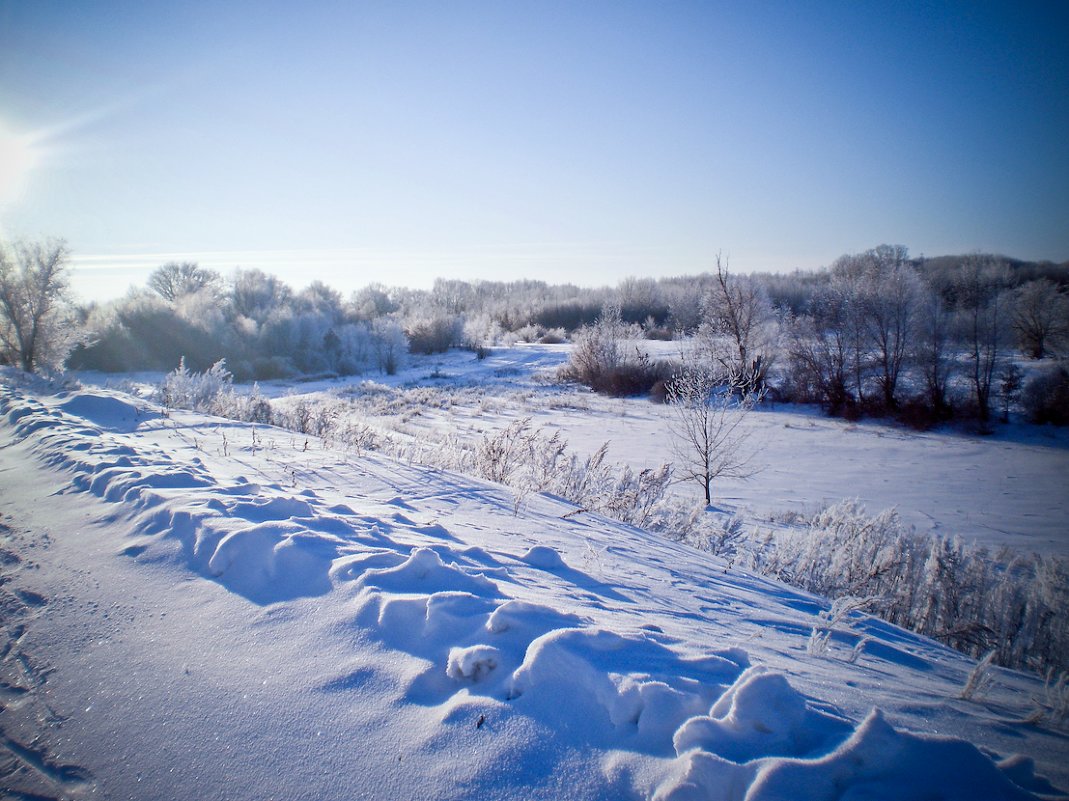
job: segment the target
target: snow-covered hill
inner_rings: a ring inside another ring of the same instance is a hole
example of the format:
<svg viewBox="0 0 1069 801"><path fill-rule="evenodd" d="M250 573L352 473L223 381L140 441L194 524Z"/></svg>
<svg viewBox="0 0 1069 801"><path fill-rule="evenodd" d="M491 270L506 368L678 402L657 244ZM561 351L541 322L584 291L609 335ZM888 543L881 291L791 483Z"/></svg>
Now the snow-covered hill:
<svg viewBox="0 0 1069 801"><path fill-rule="evenodd" d="M49 391L7 380L0 398L0 597L5 632L0 680L0 786L10 798L206 799L627 798L696 799L1029 798L1069 788L1069 736L1054 714L1059 703L1037 678L995 668L982 675L989 683L960 698L977 663L928 640L856 613L830 625L827 603L639 530L593 516L548 496L517 498L504 488L367 454L356 457L276 429L162 410L108 390Z"/></svg>

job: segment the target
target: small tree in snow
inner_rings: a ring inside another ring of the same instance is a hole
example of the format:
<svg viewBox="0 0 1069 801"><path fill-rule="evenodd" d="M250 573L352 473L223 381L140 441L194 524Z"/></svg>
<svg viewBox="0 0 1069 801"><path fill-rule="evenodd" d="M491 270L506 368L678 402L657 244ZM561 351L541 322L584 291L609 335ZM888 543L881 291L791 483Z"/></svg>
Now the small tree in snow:
<svg viewBox="0 0 1069 801"><path fill-rule="evenodd" d="M760 393L749 391L733 395L727 383L705 370L688 369L672 380L666 388L670 411L669 427L673 438L673 450L680 462L676 473L684 480L696 481L703 488L706 505L711 504L711 488L713 481L719 478L748 478L758 471L750 465L755 453L746 446L751 432L742 425L747 415L761 399Z"/></svg>

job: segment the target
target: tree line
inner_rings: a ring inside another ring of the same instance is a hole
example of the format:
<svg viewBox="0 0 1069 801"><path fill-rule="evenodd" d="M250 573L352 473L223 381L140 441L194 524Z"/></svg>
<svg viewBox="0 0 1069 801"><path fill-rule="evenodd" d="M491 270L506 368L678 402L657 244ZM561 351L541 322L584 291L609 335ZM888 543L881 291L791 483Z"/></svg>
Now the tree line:
<svg viewBox="0 0 1069 801"><path fill-rule="evenodd" d="M429 291L370 284L346 298L319 280L298 291L262 270L239 269L227 276L190 262L165 263L123 297L104 303L73 305L67 293L67 248L62 242L0 244L0 361L31 369L44 366L112 372L173 369L183 357L189 368L203 371L223 358L237 380L397 371L407 354L467 347L480 354L493 345L534 341L596 343L613 364L597 362L576 376L600 390L628 394L652 390L670 367L642 361L642 354L610 343L638 338L687 340L731 385L761 391L770 399L819 404L834 416L895 415L922 425L965 415L987 424L1015 402L1025 400L1038 421L1065 422L1069 383L1063 360L1069 348L1069 263L1027 262L984 254L914 259L902 245L885 245L841 257L825 270L784 274L734 275L720 256L707 274L656 279L628 277L614 287L588 288L529 280L505 282L438 279ZM1045 365L1026 386L1017 364L1023 358Z"/></svg>

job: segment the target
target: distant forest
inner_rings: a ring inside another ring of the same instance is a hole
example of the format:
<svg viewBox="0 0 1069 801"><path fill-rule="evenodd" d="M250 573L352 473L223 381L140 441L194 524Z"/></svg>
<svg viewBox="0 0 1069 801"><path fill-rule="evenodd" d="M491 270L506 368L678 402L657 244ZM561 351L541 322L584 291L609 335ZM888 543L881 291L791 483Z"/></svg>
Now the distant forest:
<svg viewBox="0 0 1069 801"><path fill-rule="evenodd" d="M118 300L77 308L77 322L87 333L66 360L70 369L116 372L174 369L182 358L190 370L203 371L221 359L239 381L397 371L409 352L430 354L461 346L481 355L491 346L521 342L565 342L611 328L620 341L639 338L690 341L731 382L758 383L773 399L820 404L835 415L897 414L921 425L963 415L988 421L1009 403L1027 399L1029 415L1038 421L1065 422L1069 383L1063 359L1069 352L1069 263L1031 262L984 254L913 258L905 247L882 245L862 253L845 255L823 271L736 275L718 257L714 272L658 279L628 277L614 287L588 288L527 280L509 282L438 280L429 291L370 284L347 298L319 281L297 292L276 277L257 270L238 270L226 277L192 263L165 263L146 282ZM629 394L650 391L669 367L642 370L643 355L625 348L612 366L624 380L579 375L600 390ZM1024 381L1017 365L1023 359L1043 364Z"/></svg>

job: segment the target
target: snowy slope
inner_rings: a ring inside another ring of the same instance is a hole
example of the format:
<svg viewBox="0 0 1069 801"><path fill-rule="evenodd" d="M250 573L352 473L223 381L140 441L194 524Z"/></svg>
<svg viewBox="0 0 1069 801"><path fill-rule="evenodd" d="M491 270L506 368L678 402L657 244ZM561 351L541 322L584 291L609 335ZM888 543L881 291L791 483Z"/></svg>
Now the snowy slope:
<svg viewBox="0 0 1069 801"><path fill-rule="evenodd" d="M809 515L844 498L857 498L872 514L892 507L919 532L934 532L995 548L1003 547L1065 556L1069 548L1069 431L1015 421L992 436L971 435L961 430L916 431L877 419L855 422L824 417L814 406L764 405L744 422L755 455L752 466L760 471L750 480L725 477L716 481L714 502L752 524L793 513ZM482 361L461 350L428 357L413 356L396 377L378 376L368 385L362 377L305 383L277 382L260 388L283 404L303 398L353 402L361 425L367 421L418 438L437 438L460 431L472 437L529 416L534 426L560 433L574 451L587 456L609 441L608 459L640 470L679 461L669 431L670 409L642 398L607 399L580 388L547 380L569 356L570 345L528 345L495 348ZM684 504L701 500L698 484L682 484L672 488ZM637 343L643 347L660 346L661 355L671 357L680 343ZM97 375L86 380L105 382L114 378Z"/></svg>
<svg viewBox="0 0 1069 801"><path fill-rule="evenodd" d="M826 604L807 594L746 574L650 534L588 515L550 497L517 498L500 487L367 455L355 458L283 431L158 409L104 389L48 393L7 376L0 400L0 569L5 635L0 690L0 784L10 797L97 797L113 799L619 798L1029 798L1069 786L1066 732L1050 721L1028 722L1044 699L1042 682L1021 674L994 669L991 685L967 701L958 697L975 663L930 641L856 614L836 626L825 654L806 646Z"/></svg>

